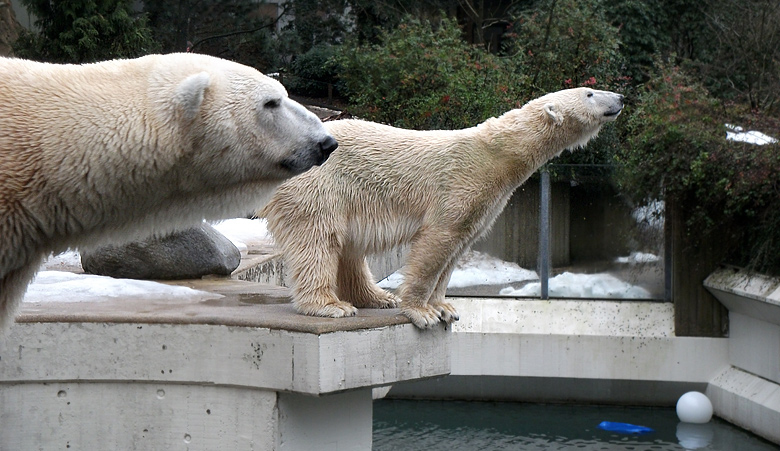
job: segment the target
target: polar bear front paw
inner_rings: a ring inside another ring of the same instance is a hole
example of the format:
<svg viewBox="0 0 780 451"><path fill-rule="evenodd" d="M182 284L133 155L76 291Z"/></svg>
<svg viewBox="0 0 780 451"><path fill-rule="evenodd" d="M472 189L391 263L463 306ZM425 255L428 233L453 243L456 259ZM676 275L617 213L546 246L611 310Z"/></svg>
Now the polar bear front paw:
<svg viewBox="0 0 780 451"><path fill-rule="evenodd" d="M401 306L401 313L409 318L416 327L423 329L428 329L433 327L441 321L441 314L439 310L429 305L421 306Z"/></svg>
<svg viewBox="0 0 780 451"><path fill-rule="evenodd" d="M295 308L299 313L311 316L315 316L336 318L356 316L358 310L352 304L338 300L333 300L326 303L295 303Z"/></svg>
<svg viewBox="0 0 780 451"><path fill-rule="evenodd" d="M450 324L455 321L459 321L459 314L455 308L451 304L444 302L440 302L436 303L432 303L431 306L432 307L440 312L440 317L443 322Z"/></svg>

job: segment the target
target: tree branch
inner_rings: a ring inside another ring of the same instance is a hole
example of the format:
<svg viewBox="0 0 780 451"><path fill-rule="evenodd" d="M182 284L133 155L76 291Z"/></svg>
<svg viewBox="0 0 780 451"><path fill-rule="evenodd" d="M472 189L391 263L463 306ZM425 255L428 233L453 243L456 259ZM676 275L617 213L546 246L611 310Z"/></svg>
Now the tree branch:
<svg viewBox="0 0 780 451"><path fill-rule="evenodd" d="M288 13L289 6L285 5L281 13L272 21L257 28L246 30L242 30L211 36L198 40L190 46L188 46L187 52L193 52L197 46L209 41L220 39L243 34L250 34L266 28L275 27L278 22Z"/></svg>

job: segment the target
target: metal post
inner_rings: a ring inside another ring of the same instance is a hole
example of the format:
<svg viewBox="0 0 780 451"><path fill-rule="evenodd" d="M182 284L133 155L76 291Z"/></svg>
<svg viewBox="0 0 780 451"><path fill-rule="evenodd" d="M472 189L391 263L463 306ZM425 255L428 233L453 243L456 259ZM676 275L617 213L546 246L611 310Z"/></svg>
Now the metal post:
<svg viewBox="0 0 780 451"><path fill-rule="evenodd" d="M546 167L543 167L541 171L540 190L541 194L540 199L540 220L539 243L539 274L541 285L541 291L540 295L541 299L546 300L549 298L549 289L548 282L550 271L550 182L549 173Z"/></svg>

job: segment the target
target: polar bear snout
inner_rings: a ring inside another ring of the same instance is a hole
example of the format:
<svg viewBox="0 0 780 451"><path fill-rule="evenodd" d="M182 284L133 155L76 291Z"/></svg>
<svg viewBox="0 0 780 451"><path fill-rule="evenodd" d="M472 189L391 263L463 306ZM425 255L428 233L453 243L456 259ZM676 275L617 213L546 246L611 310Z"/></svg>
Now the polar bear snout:
<svg viewBox="0 0 780 451"><path fill-rule="evenodd" d="M624 96L621 94L611 93L613 98L611 103L603 115L611 120L615 120L622 111L624 104Z"/></svg>
<svg viewBox="0 0 780 451"><path fill-rule="evenodd" d="M324 163L335 149L338 147L338 143L331 135L327 134L312 146L297 152L292 156L283 160L280 164L282 168L294 175L302 173L314 166L318 166Z"/></svg>
<svg viewBox="0 0 780 451"><path fill-rule="evenodd" d="M319 143L320 154L320 158L318 160L317 165L321 165L326 161L333 151L337 149L338 145L337 141L332 136L328 135Z"/></svg>

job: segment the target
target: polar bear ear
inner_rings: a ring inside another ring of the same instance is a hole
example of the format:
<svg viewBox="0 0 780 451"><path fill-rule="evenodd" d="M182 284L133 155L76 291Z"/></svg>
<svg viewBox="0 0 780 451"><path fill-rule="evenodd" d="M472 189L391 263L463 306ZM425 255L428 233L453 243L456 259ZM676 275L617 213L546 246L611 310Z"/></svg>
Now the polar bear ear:
<svg viewBox="0 0 780 451"><path fill-rule="evenodd" d="M190 120L194 119L199 111L204 97L204 93L210 84L210 75L206 72L201 72L188 77L177 86L175 94L175 100L181 109L185 119Z"/></svg>
<svg viewBox="0 0 780 451"><path fill-rule="evenodd" d="M563 124L563 116L558 110L557 106L552 103L548 103L544 105L544 110L547 115L553 123L559 126Z"/></svg>

